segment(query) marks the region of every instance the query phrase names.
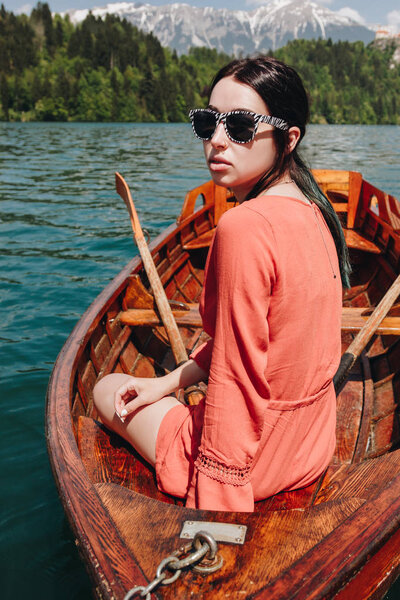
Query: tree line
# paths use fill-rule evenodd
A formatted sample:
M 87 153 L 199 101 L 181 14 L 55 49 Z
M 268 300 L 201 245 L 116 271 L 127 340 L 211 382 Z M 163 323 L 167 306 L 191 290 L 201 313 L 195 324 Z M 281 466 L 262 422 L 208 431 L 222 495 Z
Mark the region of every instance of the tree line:
M 232 57 L 207 48 L 191 48 L 187 55 L 178 56 L 174 50 L 163 48 L 156 37 L 142 32 L 126 20 L 114 15 L 98 18 L 89 13 L 83 22 L 73 26 L 68 16 L 52 15 L 48 4 L 39 2 L 29 15 L 15 15 L 0 6 L 0 121 L 128 121 L 133 122 L 154 121 L 173 122 L 186 121 L 188 109 L 206 105 L 210 81 L 215 72 Z M 400 123 L 400 66 L 392 62 L 394 49 L 389 43 L 383 51 L 372 44 L 342 42 L 334 43 L 330 40 L 294 40 L 272 54 L 296 68 L 302 77 L 311 99 L 311 123 L 361 123 L 365 124 Z

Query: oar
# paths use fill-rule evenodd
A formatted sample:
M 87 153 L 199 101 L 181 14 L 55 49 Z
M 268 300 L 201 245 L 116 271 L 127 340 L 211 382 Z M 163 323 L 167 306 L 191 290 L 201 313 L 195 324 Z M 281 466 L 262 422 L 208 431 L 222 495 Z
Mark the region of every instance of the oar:
M 145 270 L 152 289 L 162 322 L 166 330 L 177 366 L 187 361 L 188 356 L 166 295 L 151 254 L 148 248 L 133 201 L 128 185 L 122 176 L 117 172 L 115 173 L 116 191 L 124 201 L 128 209 L 135 241 L 142 259 Z M 192 388 L 185 390 L 186 401 L 190 404 L 197 404 L 204 395 L 200 389 L 193 385 Z
M 364 325 L 341 358 L 340 364 L 333 380 L 335 389 L 337 395 L 342 388 L 344 382 L 359 356 L 374 334 L 382 321 L 386 316 L 400 294 L 400 275 L 399 275 L 376 307 Z
M 146 271 L 162 321 L 168 335 L 175 360 L 178 365 L 188 360 L 188 356 L 170 307 L 167 297 L 146 242 L 136 211 L 128 185 L 122 176 L 117 172 L 115 173 L 116 191 L 124 201 L 128 209 L 132 228 L 135 240 Z

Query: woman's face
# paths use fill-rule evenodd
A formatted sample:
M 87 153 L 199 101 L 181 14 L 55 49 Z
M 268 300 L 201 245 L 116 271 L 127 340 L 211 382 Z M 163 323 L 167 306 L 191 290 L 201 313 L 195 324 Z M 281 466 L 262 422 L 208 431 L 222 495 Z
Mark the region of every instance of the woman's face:
M 273 136 L 273 126 L 260 122 L 255 137 L 251 142 L 242 144 L 231 141 L 227 135 L 222 121 L 216 129 L 212 138 L 203 142 L 205 156 L 213 181 L 218 185 L 231 188 L 239 202 L 243 201 L 246 196 L 264 173 L 268 171 L 275 163 L 277 152 Z M 249 86 L 239 82 L 232 77 L 226 77 L 218 82 L 211 93 L 209 107 L 221 113 L 241 109 L 264 115 L 270 114 L 266 105 L 260 96 Z

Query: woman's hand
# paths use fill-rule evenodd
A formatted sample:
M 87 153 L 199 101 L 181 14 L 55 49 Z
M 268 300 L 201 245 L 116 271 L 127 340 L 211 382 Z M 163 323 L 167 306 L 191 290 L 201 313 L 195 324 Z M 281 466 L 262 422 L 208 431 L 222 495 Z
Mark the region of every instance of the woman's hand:
M 142 407 L 156 402 L 166 395 L 166 391 L 163 377 L 155 378 L 145 378 L 131 377 L 128 381 L 117 389 L 114 398 L 114 405 L 116 413 L 122 421 L 130 414 Z
M 176 391 L 180 388 L 185 388 L 206 378 L 208 374 L 196 364 L 193 360 L 189 359 L 188 361 L 173 371 L 161 377 L 147 378 L 130 377 L 128 381 L 116 390 L 114 398 L 114 405 L 116 413 L 123 422 L 127 416 L 143 406 L 154 403 Z

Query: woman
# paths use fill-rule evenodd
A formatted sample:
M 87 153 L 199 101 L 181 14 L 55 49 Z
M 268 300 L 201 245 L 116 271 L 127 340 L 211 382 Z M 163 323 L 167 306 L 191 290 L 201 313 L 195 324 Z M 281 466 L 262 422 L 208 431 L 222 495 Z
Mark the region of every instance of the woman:
M 335 395 L 332 380 L 340 359 L 340 333 L 342 285 L 348 286 L 349 265 L 346 245 L 336 215 L 297 153 L 298 145 L 304 135 L 308 112 L 307 96 L 297 72 L 273 58 L 261 57 L 234 61 L 221 70 L 213 80 L 208 109 L 190 111 L 194 134 L 203 141 L 206 160 L 214 183 L 231 189 L 240 204 L 221 217 L 208 258 L 200 310 L 209 340 L 193 353 L 188 362 L 162 378 L 144 379 L 121 374 L 109 375 L 95 385 L 94 402 L 104 422 L 128 441 L 155 467 L 159 489 L 186 498 L 186 506 L 213 510 L 254 511 L 254 502 L 284 490 L 307 486 L 327 468 L 335 447 Z M 185 407 L 169 394 L 209 377 L 207 395 L 198 407 Z

